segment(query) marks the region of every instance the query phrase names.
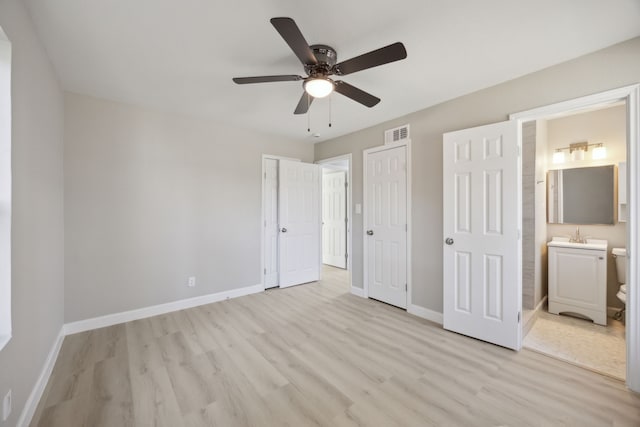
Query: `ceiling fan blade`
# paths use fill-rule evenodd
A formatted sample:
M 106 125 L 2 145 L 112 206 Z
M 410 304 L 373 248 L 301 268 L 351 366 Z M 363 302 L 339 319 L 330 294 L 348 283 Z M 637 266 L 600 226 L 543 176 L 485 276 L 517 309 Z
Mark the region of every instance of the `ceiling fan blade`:
M 408 56 L 405 47 L 401 42 L 395 43 L 336 64 L 333 68 L 333 73 L 337 75 L 345 75 L 366 69 L 371 68 L 392 62 L 404 59 Z
M 380 99 L 360 89 L 345 82 L 341 81 L 335 81 L 335 91 L 345 96 L 370 108 L 374 106 L 380 102 Z
M 303 114 L 307 113 L 308 109 L 312 102 L 313 102 L 314 98 L 311 96 L 305 91 L 304 91 L 294 112 L 294 114 Z
M 293 81 L 298 81 L 303 79 L 303 77 L 296 75 L 276 75 L 272 76 L 268 76 L 246 77 L 237 77 L 232 80 L 237 84 L 242 84 L 261 83 L 270 82 Z
M 270 21 L 295 54 L 304 65 L 316 65 L 318 62 L 313 52 L 310 48 L 304 37 L 293 19 L 286 17 L 277 17 L 270 20 Z

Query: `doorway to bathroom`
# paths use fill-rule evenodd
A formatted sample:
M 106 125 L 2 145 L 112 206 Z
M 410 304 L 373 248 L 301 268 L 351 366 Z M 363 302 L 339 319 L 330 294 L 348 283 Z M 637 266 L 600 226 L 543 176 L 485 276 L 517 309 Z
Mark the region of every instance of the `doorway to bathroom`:
M 625 306 L 627 288 L 626 284 L 628 239 L 636 218 L 628 218 L 629 195 L 626 176 L 628 156 L 627 147 L 630 140 L 629 106 L 625 99 L 612 97 L 571 106 L 565 110 L 527 112 L 514 115 L 521 122 L 522 168 L 522 308 L 523 347 L 623 380 L 627 377 L 627 360 L 628 356 Z

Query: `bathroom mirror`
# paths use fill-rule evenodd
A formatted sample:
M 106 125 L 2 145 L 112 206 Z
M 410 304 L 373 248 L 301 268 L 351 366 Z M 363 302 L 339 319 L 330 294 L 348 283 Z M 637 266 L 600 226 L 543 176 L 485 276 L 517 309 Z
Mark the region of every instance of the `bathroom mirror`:
M 608 166 L 575 168 L 547 171 L 547 223 L 582 224 L 614 224 L 615 165 L 606 165 Z

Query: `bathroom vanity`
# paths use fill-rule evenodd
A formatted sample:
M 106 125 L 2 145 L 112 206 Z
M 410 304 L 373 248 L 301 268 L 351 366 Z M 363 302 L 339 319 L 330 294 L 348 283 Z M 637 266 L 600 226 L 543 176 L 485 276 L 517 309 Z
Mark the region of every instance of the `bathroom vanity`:
M 549 312 L 554 314 L 571 313 L 582 315 L 592 319 L 594 323 L 607 326 L 606 294 L 607 260 L 607 240 L 587 239 L 584 243 L 570 241 L 567 237 L 554 237 L 552 241 L 548 242 L 548 289 Z

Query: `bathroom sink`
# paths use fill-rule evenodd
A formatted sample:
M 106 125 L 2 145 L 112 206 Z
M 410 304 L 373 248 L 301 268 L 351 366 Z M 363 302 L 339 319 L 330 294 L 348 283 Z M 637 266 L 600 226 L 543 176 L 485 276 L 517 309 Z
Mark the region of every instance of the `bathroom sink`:
M 582 243 L 571 241 L 570 237 L 564 236 L 556 236 L 558 237 L 553 237 L 551 241 L 547 243 L 547 246 L 563 247 L 570 248 L 582 249 L 597 250 L 607 250 L 608 243 L 607 240 L 595 239 L 588 238 L 585 243 Z

